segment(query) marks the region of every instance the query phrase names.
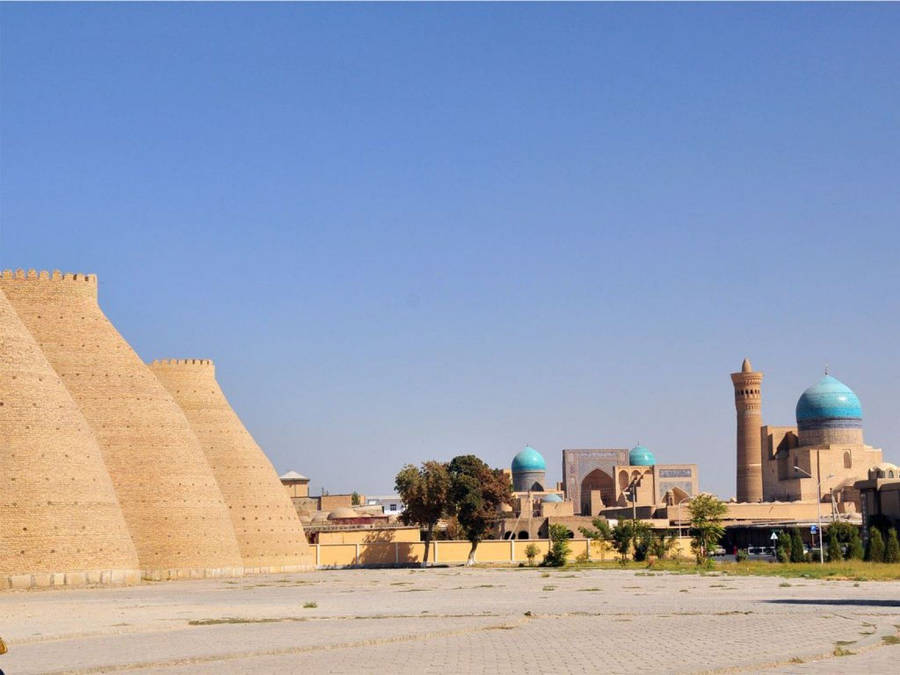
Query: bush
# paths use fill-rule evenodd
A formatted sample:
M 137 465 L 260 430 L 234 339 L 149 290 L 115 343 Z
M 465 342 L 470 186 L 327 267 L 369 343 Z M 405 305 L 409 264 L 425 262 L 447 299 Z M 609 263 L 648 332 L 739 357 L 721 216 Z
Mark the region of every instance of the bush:
M 747 549 L 738 549 L 736 555 L 736 562 L 743 562 L 749 559 L 749 554 Z
M 655 536 L 653 537 L 649 547 L 649 554 L 655 556 L 660 560 L 666 559 L 669 555 L 677 542 L 677 534 L 673 534 L 667 537 L 665 536 Z
M 828 534 L 826 555 L 829 562 L 837 562 L 843 560 L 843 554 L 837 531 L 833 528 L 829 528 Z
M 635 532 L 635 535 L 633 543 L 633 559 L 638 562 L 641 562 L 646 560 L 650 551 L 652 540 L 652 536 L 648 529 L 647 531 Z
M 900 541 L 898 541 L 898 536 L 896 528 L 889 528 L 884 560 L 886 563 L 893 563 L 900 562 Z
M 649 524 L 639 520 L 622 520 L 611 530 L 610 535 L 613 547 L 620 555 L 620 562 L 624 564 L 627 560 L 627 555 L 631 549 L 634 561 L 642 561 L 646 559 L 652 540 L 652 529 Z
M 796 563 L 806 561 L 806 556 L 799 528 L 795 527 L 791 529 L 790 536 L 790 562 Z
M 868 545 L 866 551 L 865 559 L 870 562 L 884 562 L 885 556 L 885 547 L 884 540 L 880 531 L 876 528 L 871 528 L 870 531 Z
M 530 567 L 534 565 L 534 561 L 539 552 L 539 549 L 537 545 L 533 543 L 529 543 L 526 547 L 524 551 Z
M 856 559 L 860 560 L 864 558 L 864 551 L 858 528 L 854 527 L 853 528 L 849 536 L 847 549 L 845 555 L 845 559 L 851 560 Z

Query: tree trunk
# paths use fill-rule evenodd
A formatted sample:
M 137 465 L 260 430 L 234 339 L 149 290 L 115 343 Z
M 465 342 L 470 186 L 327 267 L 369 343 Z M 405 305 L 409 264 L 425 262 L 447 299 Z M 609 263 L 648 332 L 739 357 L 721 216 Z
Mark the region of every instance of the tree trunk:
M 479 540 L 475 540 L 471 542 L 471 548 L 469 552 L 467 561 L 466 566 L 470 566 L 474 564 L 475 560 L 475 554 L 477 547 L 479 543 Z
M 427 567 L 429 556 L 431 540 L 432 540 L 434 523 L 430 523 L 426 529 L 425 544 L 425 549 L 422 563 L 420 567 Z

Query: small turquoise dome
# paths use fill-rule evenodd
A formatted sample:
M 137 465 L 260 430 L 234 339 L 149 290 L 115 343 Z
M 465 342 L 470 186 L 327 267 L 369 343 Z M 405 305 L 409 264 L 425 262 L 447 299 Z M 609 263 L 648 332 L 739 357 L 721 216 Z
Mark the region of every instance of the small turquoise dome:
M 513 473 L 542 471 L 546 471 L 546 464 L 544 458 L 540 453 L 530 446 L 526 446 L 523 450 L 518 453 L 513 459 L 511 468 Z
M 799 428 L 810 428 L 814 426 L 837 426 L 860 427 L 862 418 L 861 404 L 857 396 L 849 387 L 830 375 L 825 375 L 819 382 L 805 390 L 799 399 L 796 406 L 796 418 Z
M 629 464 L 633 466 L 655 466 L 655 458 L 652 452 L 647 447 L 640 445 L 636 445 L 629 453 Z
M 542 497 L 541 501 L 545 503 L 559 503 L 564 501 L 558 494 L 547 494 Z

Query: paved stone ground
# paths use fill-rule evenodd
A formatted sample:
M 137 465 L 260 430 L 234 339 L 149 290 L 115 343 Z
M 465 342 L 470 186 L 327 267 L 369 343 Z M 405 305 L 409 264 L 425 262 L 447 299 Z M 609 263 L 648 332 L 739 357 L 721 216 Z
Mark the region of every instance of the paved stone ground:
M 11 651 L 0 658 L 0 667 L 9 675 L 36 673 L 310 673 L 592 673 L 758 671 L 793 673 L 824 672 L 900 672 L 900 646 L 887 646 L 900 627 L 900 583 L 800 580 L 773 578 L 657 574 L 615 570 L 561 571 L 447 568 L 426 570 L 345 570 L 227 580 L 203 580 L 149 584 L 137 587 L 0 593 L 0 631 Z M 853 654 L 835 656 L 835 649 Z

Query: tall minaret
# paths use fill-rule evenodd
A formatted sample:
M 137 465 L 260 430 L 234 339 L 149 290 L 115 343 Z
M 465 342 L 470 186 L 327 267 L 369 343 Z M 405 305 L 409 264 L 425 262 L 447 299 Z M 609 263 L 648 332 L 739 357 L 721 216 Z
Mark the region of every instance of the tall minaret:
M 762 499 L 761 444 L 761 394 L 760 389 L 763 373 L 753 371 L 749 359 L 744 359 L 740 373 L 731 373 L 735 394 L 735 404 L 737 415 L 737 502 L 757 502 Z

